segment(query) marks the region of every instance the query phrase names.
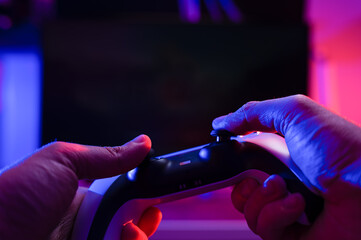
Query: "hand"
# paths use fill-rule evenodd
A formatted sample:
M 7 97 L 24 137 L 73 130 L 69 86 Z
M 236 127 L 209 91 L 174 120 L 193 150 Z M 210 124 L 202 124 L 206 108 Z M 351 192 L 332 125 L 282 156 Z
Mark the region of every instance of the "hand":
M 361 128 L 329 111 L 301 94 L 289 97 L 259 102 L 249 102 L 234 113 L 215 119 L 213 123 L 214 129 L 225 129 L 237 134 L 243 134 L 254 131 L 277 132 L 284 136 L 292 158 L 308 179 L 319 191 L 325 202 L 324 210 L 312 225 L 307 227 L 296 223 L 304 208 L 304 201 L 300 194 L 287 194 L 284 181 L 280 177 L 272 176 L 261 186 L 254 179 L 246 179 L 237 185 L 232 194 L 232 200 L 236 208 L 244 214 L 250 228 L 264 239 L 360 239 L 361 233 Z
M 28 158 L 0 174 L 0 239 L 69 239 L 73 223 L 78 209 L 84 196 L 84 189 L 78 187 L 78 179 L 92 179 L 110 177 L 129 171 L 139 165 L 148 153 L 151 147 L 151 141 L 147 136 L 142 135 L 120 147 L 101 147 L 87 146 L 62 142 L 55 142 L 44 147 Z M 150 208 L 143 214 L 138 227 L 131 223 L 124 226 L 122 230 L 122 239 L 130 240 L 135 239 L 147 239 L 156 229 L 161 219 L 161 212 L 155 208 Z

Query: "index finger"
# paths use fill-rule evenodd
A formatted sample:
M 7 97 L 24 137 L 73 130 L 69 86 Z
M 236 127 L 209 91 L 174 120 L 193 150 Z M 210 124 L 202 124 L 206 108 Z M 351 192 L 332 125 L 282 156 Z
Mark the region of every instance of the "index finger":
M 285 135 L 290 127 L 296 122 L 301 121 L 309 116 L 309 112 L 313 109 L 315 109 L 316 104 L 312 100 L 305 96 L 301 95 L 292 96 L 258 102 L 256 101 L 248 102 L 235 112 L 215 119 L 213 122 L 213 129 L 224 129 L 237 134 L 245 134 L 253 131 L 274 132 L 278 132 Z

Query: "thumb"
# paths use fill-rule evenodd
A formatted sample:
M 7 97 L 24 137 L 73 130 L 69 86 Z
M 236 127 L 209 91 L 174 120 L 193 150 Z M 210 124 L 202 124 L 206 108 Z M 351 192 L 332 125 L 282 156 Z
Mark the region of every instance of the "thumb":
M 0 239 L 26 239 L 45 239 L 54 230 L 74 199 L 78 186 L 78 179 L 86 178 L 90 179 L 110 177 L 127 171 L 137 166 L 145 158 L 151 147 L 151 142 L 148 136 L 142 135 L 120 147 L 102 147 L 88 146 L 77 144 L 61 142 L 55 142 L 44 147 L 28 158 L 5 171 L 0 176 L 0 222 L 5 223 L 0 225 L 0 229 L 6 229 L 6 231 L 0 231 Z
M 145 135 L 141 135 L 131 141 L 121 146 L 113 147 L 105 147 L 89 146 L 63 142 L 55 142 L 45 147 L 31 157 L 35 160 L 42 159 L 49 159 L 66 166 L 72 170 L 79 179 L 94 179 L 114 176 L 128 171 L 139 165 L 149 152 L 151 147 L 151 141 L 149 137 Z

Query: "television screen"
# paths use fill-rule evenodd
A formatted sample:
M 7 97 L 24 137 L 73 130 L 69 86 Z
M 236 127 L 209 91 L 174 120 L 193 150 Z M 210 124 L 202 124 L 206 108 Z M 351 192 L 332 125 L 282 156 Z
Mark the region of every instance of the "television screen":
M 308 48 L 307 33 L 307 26 L 302 24 L 267 25 L 255 24 L 223 25 L 211 24 L 131 24 L 112 20 L 92 21 L 69 20 L 53 22 L 47 25 L 43 33 L 44 59 L 43 115 L 42 122 L 42 144 L 57 140 L 96 145 L 119 145 L 143 133 L 151 137 L 156 154 L 163 154 L 207 143 L 213 140 L 210 136 L 212 119 L 236 110 L 248 101 L 274 98 L 299 93 L 306 93 Z

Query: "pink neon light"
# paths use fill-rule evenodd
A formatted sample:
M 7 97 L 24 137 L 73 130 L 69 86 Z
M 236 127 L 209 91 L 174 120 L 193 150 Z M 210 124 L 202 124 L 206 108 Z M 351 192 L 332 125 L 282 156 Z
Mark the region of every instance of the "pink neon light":
M 361 2 L 358 0 L 351 0 L 346 2 L 341 0 L 331 0 L 326 3 L 321 0 L 308 0 L 307 19 L 311 27 L 311 42 L 312 58 L 310 64 L 311 69 L 309 93 L 311 97 L 340 114 L 357 123 L 361 124 L 361 112 L 359 106 L 361 99 L 360 91 L 361 89 L 361 23 Z

